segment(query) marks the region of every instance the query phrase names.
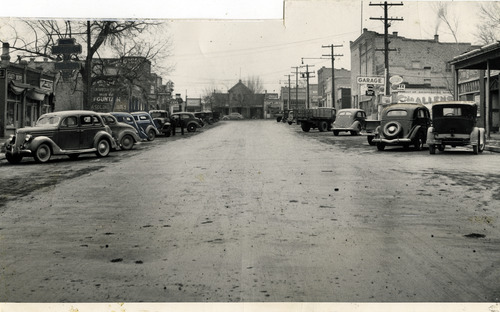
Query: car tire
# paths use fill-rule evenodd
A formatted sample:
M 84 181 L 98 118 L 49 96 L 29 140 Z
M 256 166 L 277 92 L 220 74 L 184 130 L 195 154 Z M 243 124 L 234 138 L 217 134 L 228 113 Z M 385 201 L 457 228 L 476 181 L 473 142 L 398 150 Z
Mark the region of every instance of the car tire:
M 107 139 L 100 139 L 97 144 L 96 151 L 96 155 L 99 157 L 106 157 L 109 153 L 111 149 L 111 145 Z
M 373 142 L 374 136 L 370 135 L 368 137 L 367 135 L 367 140 L 369 145 L 372 146 L 376 144 Z
M 478 152 L 481 153 L 484 151 L 485 147 L 485 138 L 484 135 L 481 141 L 481 136 L 479 132 L 478 137 Z
M 301 123 L 301 128 L 303 131 L 304 132 L 309 132 L 311 127 L 310 126 L 309 124 L 305 123 Z
M 437 146 L 438 150 L 442 152 L 445 150 L 445 145 L 441 144 Z
M 190 123 L 192 124 L 188 124 L 187 127 L 187 131 L 190 132 L 195 132 L 197 127 L 194 123 Z
M 385 143 L 380 142 L 378 143 L 377 144 L 377 149 L 380 151 L 384 151 L 385 147 Z
M 14 156 L 14 155 L 5 153 L 5 156 L 8 162 L 12 164 L 18 164 L 22 161 L 23 157 L 24 156 L 18 155 Z
M 338 136 L 339 135 L 339 131 L 337 130 L 333 130 L 333 134 L 334 136 Z
M 149 141 L 153 141 L 154 140 L 156 136 L 156 132 L 152 129 L 150 130 L 149 130 L 147 134 L 148 136 L 147 140 Z
M 123 150 L 130 150 L 132 149 L 134 144 L 134 140 L 132 136 L 128 134 L 123 136 L 120 142 L 120 145 Z
M 432 144 L 430 144 L 429 147 L 429 152 L 432 156 L 433 155 L 436 153 L 436 145 Z
M 416 151 L 421 151 L 423 148 L 424 141 L 421 135 L 422 134 L 418 134 L 413 141 L 414 149 Z
M 473 145 L 473 153 L 476 155 L 480 154 L 479 153 L 478 149 L 478 145 Z
M 383 133 L 386 138 L 391 139 L 396 138 L 398 135 L 402 130 L 402 126 L 399 122 L 395 121 L 391 121 L 384 125 L 383 129 Z
M 52 152 L 49 145 L 42 143 L 37 148 L 33 156 L 36 162 L 40 163 L 44 163 L 47 162 L 50 158 L 52 154 Z
M 320 121 L 318 124 L 318 130 L 321 132 L 325 132 L 327 129 L 328 125 L 326 121 Z

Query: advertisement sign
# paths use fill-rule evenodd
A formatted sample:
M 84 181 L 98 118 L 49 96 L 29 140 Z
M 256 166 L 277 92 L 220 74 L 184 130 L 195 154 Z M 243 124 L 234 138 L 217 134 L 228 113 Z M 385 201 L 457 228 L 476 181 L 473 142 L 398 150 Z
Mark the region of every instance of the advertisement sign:
M 385 83 L 385 78 L 383 77 L 379 77 L 375 76 L 371 77 L 366 77 L 360 76 L 358 77 L 357 78 L 357 83 L 360 84 L 369 84 L 384 85 Z

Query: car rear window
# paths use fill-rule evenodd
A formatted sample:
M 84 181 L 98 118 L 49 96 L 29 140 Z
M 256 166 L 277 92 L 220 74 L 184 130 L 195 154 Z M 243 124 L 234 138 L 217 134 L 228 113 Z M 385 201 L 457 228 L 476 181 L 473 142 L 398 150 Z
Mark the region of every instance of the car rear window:
M 389 116 L 393 116 L 391 117 L 398 116 L 407 116 L 408 114 L 406 110 L 392 110 L 388 111 L 386 115 Z

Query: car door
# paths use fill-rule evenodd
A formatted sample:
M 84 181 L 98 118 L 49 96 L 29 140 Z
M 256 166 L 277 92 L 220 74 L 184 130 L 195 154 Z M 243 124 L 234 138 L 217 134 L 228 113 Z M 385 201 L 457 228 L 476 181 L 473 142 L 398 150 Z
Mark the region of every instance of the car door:
M 67 116 L 62 119 L 59 127 L 58 134 L 55 138 L 55 142 L 61 149 L 66 150 L 78 149 L 80 144 L 80 129 L 78 123 L 78 118 L 75 114 L 75 116 Z
M 80 149 L 88 149 L 94 147 L 94 139 L 97 133 L 102 130 L 104 126 L 101 120 L 97 115 L 89 114 L 85 114 L 80 116 Z

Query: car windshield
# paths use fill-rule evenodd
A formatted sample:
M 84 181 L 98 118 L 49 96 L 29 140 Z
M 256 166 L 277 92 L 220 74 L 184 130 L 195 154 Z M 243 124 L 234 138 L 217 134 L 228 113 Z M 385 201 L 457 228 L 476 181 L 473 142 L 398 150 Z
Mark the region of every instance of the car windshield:
M 388 111 L 386 115 L 390 117 L 390 116 L 394 117 L 395 116 L 407 116 L 407 114 L 408 114 L 406 110 L 391 110 L 389 111 Z
M 159 112 L 154 112 L 150 113 L 150 116 L 153 118 L 158 118 L 163 117 L 163 113 Z
M 35 127 L 58 126 L 56 125 L 58 125 L 61 118 L 58 116 L 41 116 L 36 123 Z
M 473 118 L 475 114 L 474 109 L 471 107 L 434 107 L 433 112 L 433 116 L 436 117 L 460 117 Z

